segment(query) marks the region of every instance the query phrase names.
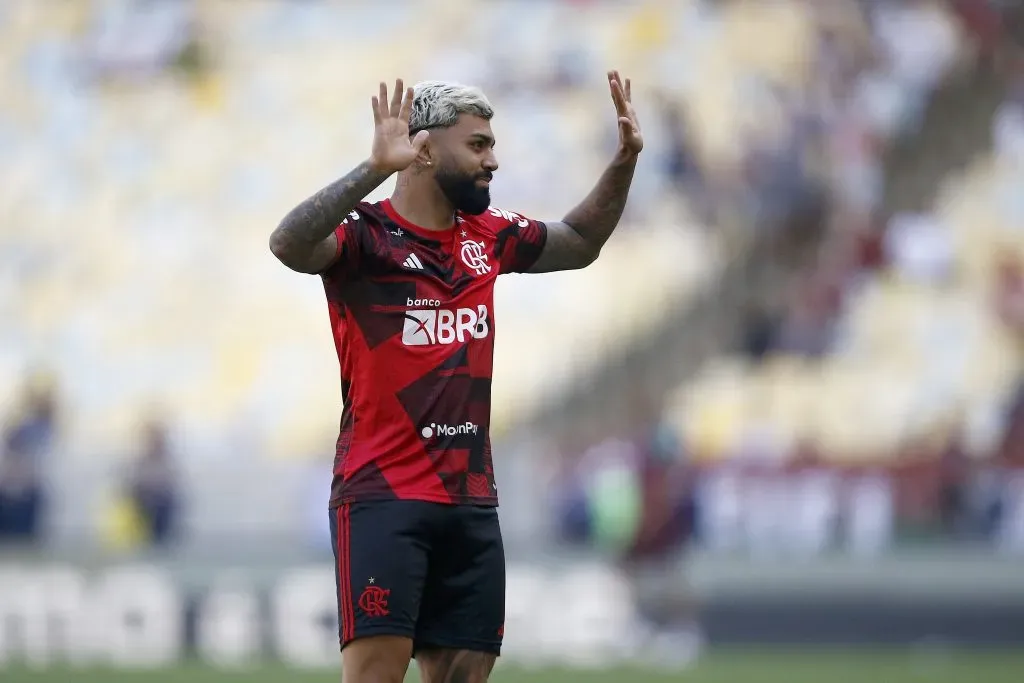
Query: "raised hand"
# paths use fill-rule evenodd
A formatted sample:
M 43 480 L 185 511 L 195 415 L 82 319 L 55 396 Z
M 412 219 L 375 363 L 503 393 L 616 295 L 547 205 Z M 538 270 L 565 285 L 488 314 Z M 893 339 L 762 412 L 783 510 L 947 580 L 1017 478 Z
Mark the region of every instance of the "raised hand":
M 404 170 L 412 164 L 428 139 L 429 133 L 421 130 L 411 141 L 409 137 L 409 123 L 413 100 L 413 88 L 405 88 L 402 79 L 397 79 L 394 92 L 389 105 L 386 83 L 380 82 L 379 95 L 371 98 L 375 127 L 371 156 L 371 162 L 376 169 L 390 174 Z
M 643 149 L 643 139 L 639 123 L 631 99 L 631 79 L 626 79 L 624 83 L 618 71 L 609 71 L 608 76 L 612 99 L 618 116 L 619 142 L 620 151 L 630 155 L 637 155 Z

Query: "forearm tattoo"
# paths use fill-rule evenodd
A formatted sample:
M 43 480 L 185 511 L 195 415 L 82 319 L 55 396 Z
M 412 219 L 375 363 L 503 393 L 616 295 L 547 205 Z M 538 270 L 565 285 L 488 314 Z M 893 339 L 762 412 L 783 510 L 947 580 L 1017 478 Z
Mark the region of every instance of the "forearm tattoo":
M 357 205 L 364 198 L 387 178 L 387 174 L 375 170 L 367 160 L 335 182 L 325 187 L 291 210 L 280 223 L 271 238 L 276 253 L 285 261 L 290 257 L 300 258 L 311 253 L 317 245 L 327 238 Z

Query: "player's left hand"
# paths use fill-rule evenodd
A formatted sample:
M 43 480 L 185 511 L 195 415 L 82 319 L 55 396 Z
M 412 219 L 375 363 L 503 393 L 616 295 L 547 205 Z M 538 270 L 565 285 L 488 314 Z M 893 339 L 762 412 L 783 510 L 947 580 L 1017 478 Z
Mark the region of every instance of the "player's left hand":
M 628 78 L 623 81 L 618 71 L 609 71 L 608 78 L 613 102 L 618 116 L 619 146 L 620 153 L 634 156 L 640 153 L 643 147 L 643 139 L 639 123 L 631 99 L 631 82 Z

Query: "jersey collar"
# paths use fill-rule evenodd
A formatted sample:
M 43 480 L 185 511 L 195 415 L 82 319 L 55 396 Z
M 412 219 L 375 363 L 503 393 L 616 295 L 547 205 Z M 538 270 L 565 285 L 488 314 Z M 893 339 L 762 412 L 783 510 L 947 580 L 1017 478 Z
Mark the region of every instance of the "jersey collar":
M 428 229 L 410 222 L 400 215 L 395 209 L 389 199 L 385 199 L 381 204 L 384 211 L 389 218 L 403 229 L 425 238 L 437 241 L 441 241 L 452 235 L 455 227 L 454 220 L 451 227 L 443 230 L 436 230 Z

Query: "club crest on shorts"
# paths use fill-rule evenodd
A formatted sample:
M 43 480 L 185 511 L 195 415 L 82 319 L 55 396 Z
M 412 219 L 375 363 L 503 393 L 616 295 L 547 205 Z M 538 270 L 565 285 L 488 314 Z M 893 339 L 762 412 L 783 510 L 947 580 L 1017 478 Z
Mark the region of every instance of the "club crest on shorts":
M 388 598 L 390 594 L 390 589 L 384 589 L 374 584 L 375 579 L 371 578 L 358 599 L 358 604 L 361 610 L 369 617 L 380 617 L 387 616 L 390 612 L 388 605 Z

